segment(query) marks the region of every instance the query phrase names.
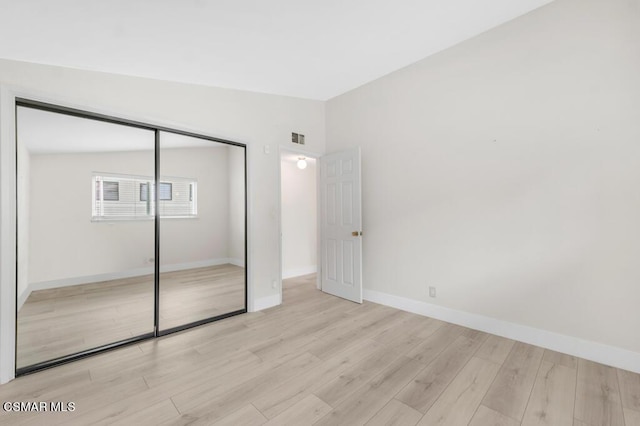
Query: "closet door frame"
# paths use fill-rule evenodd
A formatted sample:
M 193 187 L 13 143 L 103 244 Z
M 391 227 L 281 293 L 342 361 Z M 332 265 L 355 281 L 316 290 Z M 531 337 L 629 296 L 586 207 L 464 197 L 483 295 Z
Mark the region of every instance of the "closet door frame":
M 155 260 L 154 269 L 154 328 L 152 332 L 63 356 L 23 367 L 17 368 L 18 314 L 17 288 L 18 284 L 18 264 L 16 256 L 15 284 L 16 288 L 15 307 L 15 331 L 14 356 L 15 376 L 17 377 L 71 362 L 114 349 L 163 336 L 248 312 L 248 260 L 248 187 L 247 148 L 246 144 L 187 131 L 118 117 L 54 104 L 16 96 L 14 113 L 17 121 L 17 107 L 29 108 L 115 124 L 153 131 L 155 137 L 154 152 L 155 166 L 155 199 L 159 200 L 160 182 L 160 135 L 163 131 L 243 148 L 244 162 L 244 256 L 244 308 L 239 310 L 196 321 L 164 330 L 159 330 L 160 300 L 160 210 L 157 206 L 155 210 L 154 241 Z M 16 204 L 15 216 L 16 222 L 15 233 L 17 254 L 18 230 L 17 222 L 18 213 Z M 17 148 L 18 136 L 16 127 L 16 165 L 18 152 Z M 16 178 L 16 196 L 18 190 Z

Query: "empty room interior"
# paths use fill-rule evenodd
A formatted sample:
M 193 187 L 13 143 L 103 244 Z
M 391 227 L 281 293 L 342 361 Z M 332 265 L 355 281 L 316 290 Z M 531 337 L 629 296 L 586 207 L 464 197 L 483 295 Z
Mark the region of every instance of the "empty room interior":
M 640 0 L 619 0 L 283 1 L 26 1 L 0 0 L 0 425 L 467 425 L 640 426 L 640 12 Z

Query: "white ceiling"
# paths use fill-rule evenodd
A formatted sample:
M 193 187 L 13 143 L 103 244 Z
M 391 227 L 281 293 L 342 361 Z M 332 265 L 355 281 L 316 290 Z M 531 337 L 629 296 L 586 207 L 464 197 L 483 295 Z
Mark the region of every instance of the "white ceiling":
M 20 144 L 24 144 L 29 152 L 33 154 L 119 152 L 129 151 L 153 151 L 155 144 L 155 135 L 153 131 L 127 126 L 115 124 L 29 108 L 19 107 L 17 112 L 18 140 Z M 224 147 L 228 145 L 172 133 L 160 132 L 160 149 L 189 148 L 211 148 Z
M 549 0 L 209 0 L 0 0 L 0 58 L 4 58 L 76 68 L 323 100 L 331 98 L 456 44 L 550 2 Z

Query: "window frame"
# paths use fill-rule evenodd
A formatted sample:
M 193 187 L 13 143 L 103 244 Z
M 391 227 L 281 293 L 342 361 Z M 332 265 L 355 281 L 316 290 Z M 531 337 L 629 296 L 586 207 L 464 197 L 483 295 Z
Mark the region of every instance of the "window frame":
M 158 203 L 154 202 L 155 196 L 155 179 L 150 176 L 134 175 L 105 172 L 92 172 L 92 197 L 91 222 L 112 222 L 150 220 L 154 220 L 156 215 L 155 209 Z M 168 198 L 160 198 L 160 219 L 193 219 L 198 217 L 197 194 L 197 178 L 161 176 L 160 187 L 168 185 Z M 166 207 L 166 203 L 177 203 L 181 201 L 174 199 L 173 194 L 174 184 L 180 184 L 188 186 L 187 202 L 190 213 L 168 214 L 162 210 Z M 132 203 L 136 204 L 145 203 L 146 207 L 142 210 L 144 214 L 138 214 L 134 206 L 130 215 L 112 215 L 106 214 L 105 209 L 109 204 L 104 203 Z M 118 200 L 104 200 L 99 197 L 104 195 L 104 182 L 118 183 Z M 133 199 L 128 201 L 124 200 L 121 194 L 121 187 L 120 182 L 129 181 L 139 190 L 133 190 Z M 143 199 L 142 187 L 152 188 L 151 199 Z
M 160 182 L 160 201 L 172 201 L 173 197 L 173 182 Z M 147 200 L 148 187 L 148 183 L 140 183 L 139 194 L 139 201 L 142 202 L 142 201 L 146 202 Z M 169 192 L 169 198 L 163 198 L 162 191 L 163 185 L 169 185 L 168 194 Z M 155 187 L 155 183 L 151 181 L 151 191 L 153 194 Z M 147 191 L 143 191 L 143 187 L 147 187 Z M 143 198 L 143 194 L 146 196 Z

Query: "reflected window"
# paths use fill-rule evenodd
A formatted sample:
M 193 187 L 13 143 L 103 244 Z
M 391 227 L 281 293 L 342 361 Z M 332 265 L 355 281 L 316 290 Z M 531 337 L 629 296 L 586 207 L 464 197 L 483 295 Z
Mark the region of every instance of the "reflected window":
M 164 182 L 160 182 L 160 192 L 159 197 L 161 201 L 172 201 L 172 183 Z M 149 198 L 149 185 L 146 183 L 142 183 L 140 186 L 140 201 L 147 201 Z M 153 182 L 151 185 L 151 193 L 154 193 L 155 189 L 155 185 Z
M 101 199 L 107 201 L 119 201 L 119 182 L 109 181 L 95 181 L 96 189 L 96 199 Z
M 93 183 L 92 221 L 111 220 L 149 220 L 155 218 L 155 184 L 152 177 L 146 176 L 108 174 L 94 172 L 92 177 Z M 160 216 L 170 218 L 185 218 L 197 216 L 197 183 L 196 179 L 177 177 L 166 177 L 160 182 L 159 195 Z

